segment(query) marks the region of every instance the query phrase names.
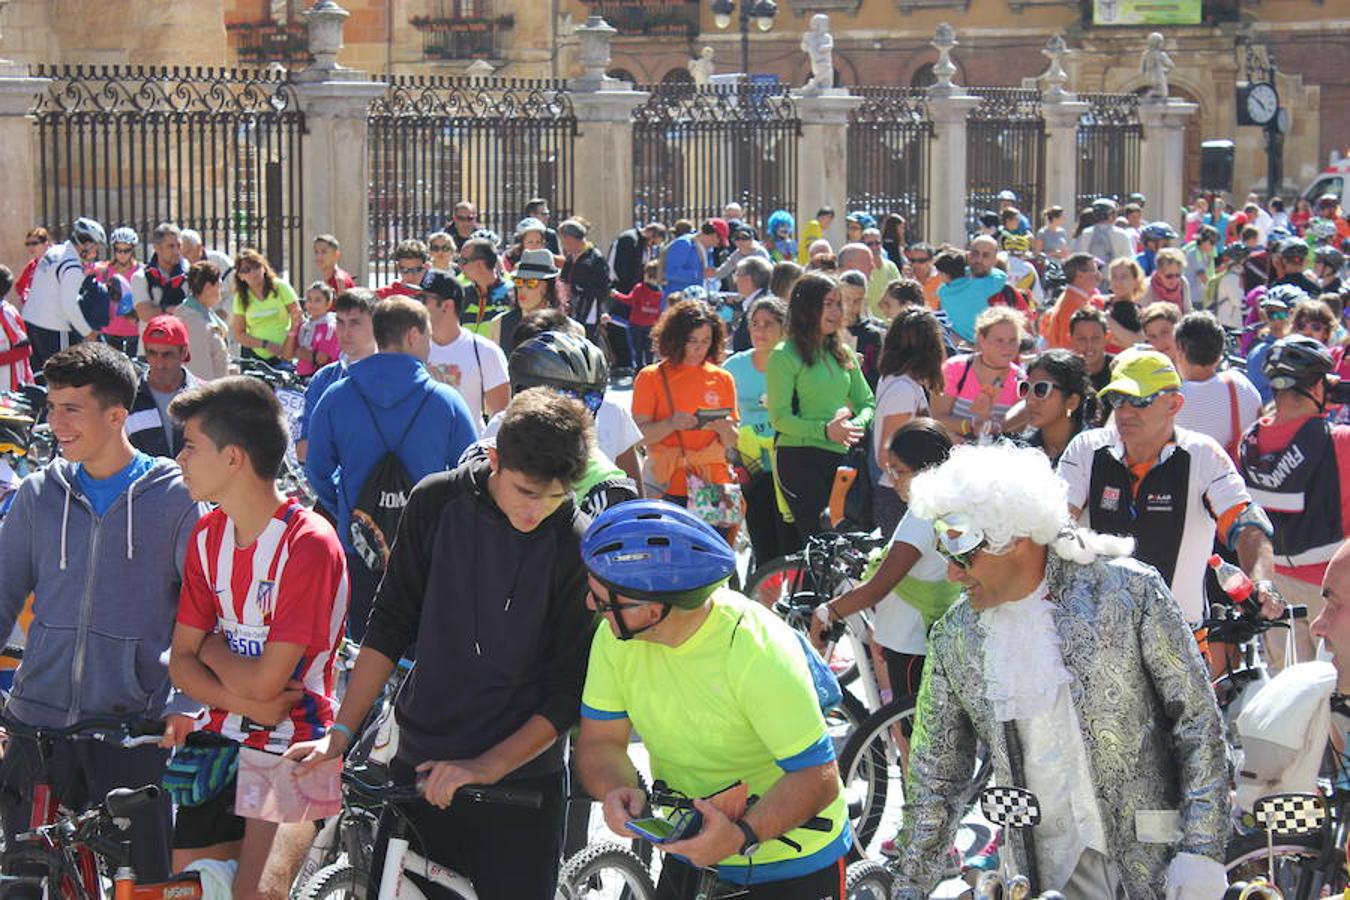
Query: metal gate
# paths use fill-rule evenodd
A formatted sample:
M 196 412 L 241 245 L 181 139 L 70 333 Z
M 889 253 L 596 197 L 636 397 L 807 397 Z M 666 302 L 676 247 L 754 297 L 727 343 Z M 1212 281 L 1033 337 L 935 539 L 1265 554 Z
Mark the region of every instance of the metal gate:
M 390 77 L 385 95 L 372 103 L 369 118 L 370 205 L 369 226 L 371 271 L 383 280 L 393 280 L 393 250 L 401 239 L 418 238 L 448 227 L 454 205 L 463 199 L 476 204 L 480 224 L 508 240 L 531 198 L 546 198 L 555 217 L 567 217 L 573 207 L 575 115 L 563 82 L 543 79 L 461 78 L 440 76 Z
M 967 140 L 967 232 L 973 234 L 978 215 L 985 210 L 998 211 L 997 195 L 1004 189 L 1011 189 L 1017 196 L 1017 205 L 1032 222 L 1037 221 L 1043 200 L 1045 128 L 1041 113 L 1039 91 L 1010 88 L 971 88 L 970 92 L 982 100 L 968 117 Z
M 42 223 L 63 239 L 76 218 L 89 215 L 104 224 L 108 231 L 126 224 L 147 238 L 157 224 L 168 220 L 202 233 L 206 246 L 232 255 L 246 246 L 261 250 L 278 271 L 297 271 L 304 258 L 300 229 L 303 114 L 285 73 L 209 68 L 39 66 L 33 75 L 52 80 L 32 111 L 38 134 L 40 216 Z
M 1090 107 L 1080 118 L 1077 133 L 1078 161 L 1076 206 L 1069 213 L 1069 222 L 1073 221 L 1076 212 L 1091 204 L 1094 199 L 1104 196 L 1123 201 L 1125 197 L 1139 188 L 1142 129 L 1138 116 L 1139 94 L 1081 93 L 1077 96 Z
M 929 199 L 930 148 L 934 129 L 928 117 L 924 89 L 884 86 L 858 86 L 850 89 L 865 100 L 851 115 L 848 131 L 848 212 L 869 212 L 879 220 L 886 213 L 898 213 L 907 219 L 907 234 L 911 240 L 923 238 Z
M 785 84 L 692 85 L 675 83 L 644 86 L 638 89 L 651 93 L 648 101 L 634 112 L 633 155 L 634 223 L 657 220 L 668 225 L 681 218 L 697 221 L 720 215 L 725 203 L 740 202 L 748 221 L 763 225 L 773 211 L 783 209 L 795 215 L 797 146 L 801 125 Z

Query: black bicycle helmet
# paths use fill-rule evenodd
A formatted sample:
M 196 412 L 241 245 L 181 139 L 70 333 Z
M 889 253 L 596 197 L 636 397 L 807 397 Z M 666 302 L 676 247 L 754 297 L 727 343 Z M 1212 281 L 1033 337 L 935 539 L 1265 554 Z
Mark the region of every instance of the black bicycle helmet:
M 1286 390 L 1310 387 L 1332 372 L 1334 364 L 1330 353 L 1319 341 L 1304 335 L 1292 335 L 1276 341 L 1269 352 L 1261 369 L 1274 390 Z
M 1314 263 L 1325 265 L 1337 273 L 1344 267 L 1346 259 L 1344 254 L 1339 250 L 1329 245 L 1318 247 L 1314 254 Z
M 518 345 L 509 358 L 509 376 L 513 393 L 533 387 L 544 386 L 571 392 L 597 391 L 603 394 L 609 382 L 608 368 L 603 354 L 596 346 L 585 339 L 564 332 L 543 332 Z

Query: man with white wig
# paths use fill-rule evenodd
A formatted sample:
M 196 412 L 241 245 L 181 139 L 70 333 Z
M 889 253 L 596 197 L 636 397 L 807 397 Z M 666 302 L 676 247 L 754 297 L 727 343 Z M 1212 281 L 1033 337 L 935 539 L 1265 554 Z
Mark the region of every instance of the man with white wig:
M 1225 892 L 1224 856 L 1230 809 L 1221 721 L 1202 656 L 1166 583 L 1156 570 L 1127 557 L 1132 541 L 1072 527 L 1068 517 L 1065 486 L 1039 450 L 1000 445 L 958 448 L 946 463 L 917 477 L 911 490 L 914 514 L 933 521 L 950 579 L 963 585 L 963 596 L 932 628 L 918 702 L 901 835 L 897 898 L 925 898 L 938 882 L 964 810 L 959 798 L 971 779 L 977 742 L 991 749 L 995 784 L 1028 789 L 1038 797 L 1043 818 L 1034 831 L 1034 859 L 1028 859 L 1026 828 L 1008 834 L 1005 863 L 1037 880 L 1036 890 L 1062 890 L 1068 897 L 1212 900 Z

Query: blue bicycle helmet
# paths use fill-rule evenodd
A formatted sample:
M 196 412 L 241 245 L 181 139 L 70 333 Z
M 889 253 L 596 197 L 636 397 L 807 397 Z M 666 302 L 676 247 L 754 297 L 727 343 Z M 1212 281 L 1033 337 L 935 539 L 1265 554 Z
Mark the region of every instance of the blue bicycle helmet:
M 615 593 L 640 601 L 690 609 L 698 607 L 735 572 L 736 556 L 724 538 L 692 512 L 668 502 L 656 500 L 637 500 L 611 507 L 594 520 L 583 537 L 581 547 L 583 562 L 594 577 Z
M 1168 223 L 1160 221 L 1147 224 L 1140 230 L 1140 236 L 1142 240 L 1174 240 L 1178 237 L 1175 231 Z

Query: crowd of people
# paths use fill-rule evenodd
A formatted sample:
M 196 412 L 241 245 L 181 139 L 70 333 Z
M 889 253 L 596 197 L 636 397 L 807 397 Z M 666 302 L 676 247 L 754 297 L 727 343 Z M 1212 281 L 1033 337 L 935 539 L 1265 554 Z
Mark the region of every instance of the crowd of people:
M 783 209 L 756 220 L 737 203 L 703 222 L 643 223 L 601 246 L 582 217 L 552 223 L 546 201 L 532 201 L 507 242 L 479 227 L 476 206 L 460 201 L 443 231 L 397 243 L 394 281 L 373 289 L 355 284 L 334 235 L 313 236 L 315 281 L 299 290 L 256 249 L 222 254 L 168 221 L 149 236 L 80 218 L 61 244 L 34 227 L 20 277 L 0 266 L 0 390 L 42 382 L 59 458 L 19 482 L 0 530 L 0 630 L 9 631 L 31 603 L 24 656 L 4 716 L 22 726 L 55 728 L 92 715 L 148 715 L 168 722 L 159 750 L 57 740 L 56 789 L 80 804 L 113 787 L 163 781 L 178 787 L 135 814 L 134 870 L 148 880 L 208 860 L 232 860 L 237 896 L 285 896 L 314 834 L 313 824 L 238 816 L 233 775 L 262 752 L 313 770 L 349 750 L 401 658 L 417 659 L 396 701 L 400 743 L 389 774 L 424 787 L 412 819 L 428 857 L 467 876 L 482 898 L 552 898 L 562 846 L 567 734 L 580 722 L 570 766 L 620 835 L 647 801 L 626 749 L 636 730 L 658 777 L 697 800 L 703 829 L 669 845 L 660 896 L 693 897 L 704 865 L 758 897 L 839 897 L 850 835 L 832 747 L 812 684 L 813 656 L 774 615 L 729 587 L 830 528 L 880 529 L 890 545 L 870 578 L 818 608 L 812 631 L 871 608 L 884 692 L 919 696 L 904 829 L 886 848 L 898 858 L 905 897 L 932 889 L 957 826 L 951 789 L 973 770 L 974 736 L 993 749 L 997 777 L 1032 788 L 1056 814 L 1035 851 L 1014 841 L 1012 856 L 1078 896 L 1218 896 L 1229 816 L 1222 730 L 1209 680 L 1229 659 L 1203 627 L 1223 591 L 1209 571 L 1214 553 L 1237 564 L 1253 584 L 1253 614 L 1278 619 L 1290 602 L 1308 606 L 1312 627 L 1296 625 L 1296 659 L 1311 659 L 1315 633 L 1337 650 L 1337 597 L 1322 590 L 1350 528 L 1350 403 L 1346 402 L 1345 216 L 1333 196 L 1287 216 L 1276 201 L 1226 214 L 1199 200 L 1181 238 L 1167 222 L 1146 220 L 1146 197 L 1094 201 L 1070 235 L 1056 206 L 1036 231 L 1007 190 L 962 247 L 922 241 L 899 215 L 848 214 L 841 243 L 827 207 L 800 228 Z M 27 826 L 37 752 L 13 735 L 0 768 L 0 809 L 9 838 Z M 541 794 L 542 810 L 454 803 L 459 787 L 505 781 Z M 258 364 L 305 383 L 304 412 L 290 423 Z M 318 501 L 312 509 L 278 489 L 277 474 L 293 451 Z M 1122 827 L 1115 813 L 1177 817 L 1180 842 Z M 344 636 L 362 646 L 341 698 L 335 691 L 335 658 Z M 1274 668 L 1295 664 L 1279 641 L 1269 643 Z M 1128 751 L 1098 735 L 1140 734 Z M 825 832 L 798 827 L 816 814 L 832 821 Z

